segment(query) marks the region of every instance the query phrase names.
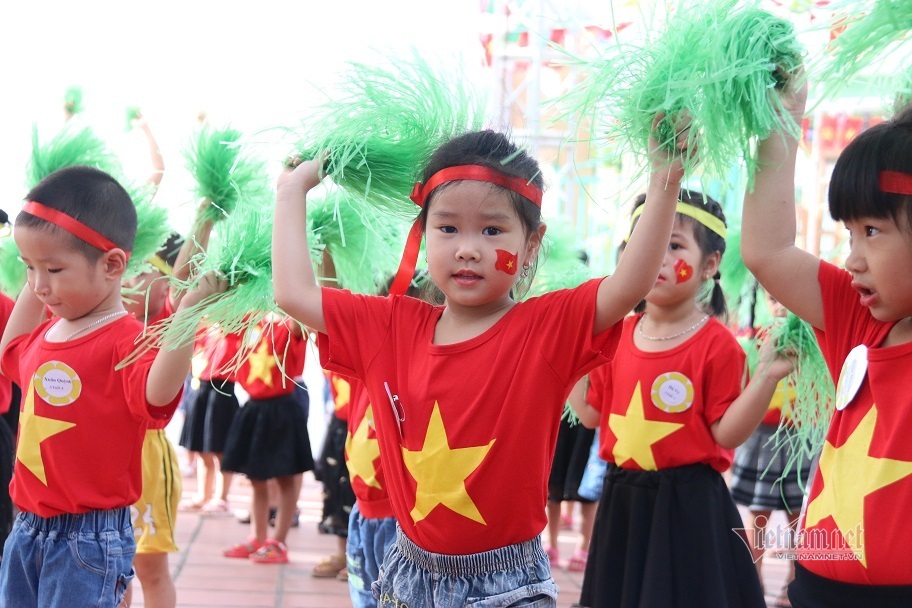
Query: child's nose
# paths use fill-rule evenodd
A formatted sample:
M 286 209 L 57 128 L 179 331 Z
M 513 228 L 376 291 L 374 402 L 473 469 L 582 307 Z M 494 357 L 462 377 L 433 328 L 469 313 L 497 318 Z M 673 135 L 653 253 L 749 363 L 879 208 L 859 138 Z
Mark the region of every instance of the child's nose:
M 462 260 L 477 260 L 480 256 L 479 248 L 476 239 L 468 237 L 460 239 L 456 254 L 457 259 Z

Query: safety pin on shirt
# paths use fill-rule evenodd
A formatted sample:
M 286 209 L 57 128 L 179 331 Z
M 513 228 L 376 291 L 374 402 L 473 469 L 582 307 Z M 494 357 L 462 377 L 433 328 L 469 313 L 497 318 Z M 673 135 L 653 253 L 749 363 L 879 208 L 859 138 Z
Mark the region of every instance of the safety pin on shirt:
M 400 439 L 403 439 L 402 424 L 405 420 L 405 413 L 404 408 L 398 395 L 393 395 L 388 384 L 388 383 L 384 381 L 384 386 L 388 396 L 394 415 L 396 421 Z

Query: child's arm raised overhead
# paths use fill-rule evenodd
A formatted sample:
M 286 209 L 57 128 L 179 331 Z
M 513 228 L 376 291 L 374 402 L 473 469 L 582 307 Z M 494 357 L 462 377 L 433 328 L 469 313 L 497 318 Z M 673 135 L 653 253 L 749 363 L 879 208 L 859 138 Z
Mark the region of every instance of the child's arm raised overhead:
M 322 163 L 319 159 L 301 162 L 294 170 L 285 170 L 278 179 L 272 250 L 273 285 L 275 300 L 279 307 L 305 325 L 319 332 L 326 332 L 322 306 L 322 291 L 317 282 L 307 240 L 306 194 L 321 181 Z
M 681 159 L 673 159 L 662 152 L 656 141 L 650 136 L 649 145 L 652 169 L 643 213 L 629 239 L 614 274 L 605 278 L 600 284 L 598 292 L 594 333 L 599 333 L 609 328 L 629 313 L 642 300 L 655 284 L 670 238 L 683 172 Z M 678 148 L 681 154 L 689 154 L 685 144 L 686 136 L 679 136 Z
M 789 133 L 773 132 L 768 138 L 760 142 L 758 157 L 759 172 L 756 176 L 754 191 L 746 193 L 742 215 L 741 251 L 744 263 L 768 293 L 795 314 L 817 328 L 823 328 L 822 298 L 818 279 L 819 260 L 813 255 L 800 249 L 795 245 L 796 227 L 795 204 L 795 166 L 799 141 Z M 782 98 L 791 119 L 800 125 L 804 112 L 807 93 L 806 85 L 796 89 L 793 78 Z
M 750 381 L 741 393 L 730 405 L 720 419 L 712 424 L 711 432 L 716 443 L 726 449 L 733 449 L 744 443 L 757 428 L 768 410 L 779 382 L 794 370 L 794 364 L 789 358 L 777 352 L 773 340 L 763 342 L 760 351 L 760 359 L 754 374 Z
M 194 345 L 192 341 L 175 349 L 169 349 L 167 344 L 163 345 L 156 355 L 149 372 L 146 385 L 146 401 L 153 406 L 164 406 L 171 403 L 182 387 L 189 371 Z M 227 285 L 226 280 L 209 271 L 200 277 L 199 284 L 185 294 L 176 313 L 192 306 L 212 294 L 225 292 Z

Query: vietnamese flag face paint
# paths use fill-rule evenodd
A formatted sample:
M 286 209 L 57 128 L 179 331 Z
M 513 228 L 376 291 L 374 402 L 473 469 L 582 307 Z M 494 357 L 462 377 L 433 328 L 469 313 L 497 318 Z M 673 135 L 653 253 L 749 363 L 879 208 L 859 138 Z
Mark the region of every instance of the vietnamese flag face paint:
M 518 254 L 509 252 L 504 250 L 496 249 L 497 259 L 495 263 L 495 269 L 502 271 L 510 275 L 515 275 L 518 267 Z
M 693 275 L 693 268 L 682 259 L 678 259 L 674 264 L 675 275 L 676 279 L 675 280 L 676 284 L 679 284 L 689 280 Z

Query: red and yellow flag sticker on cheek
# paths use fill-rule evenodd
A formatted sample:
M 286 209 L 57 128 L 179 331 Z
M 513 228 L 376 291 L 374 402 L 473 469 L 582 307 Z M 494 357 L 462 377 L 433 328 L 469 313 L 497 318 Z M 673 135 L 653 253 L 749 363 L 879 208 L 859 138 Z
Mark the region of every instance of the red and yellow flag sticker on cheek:
M 509 252 L 504 250 L 496 249 L 497 259 L 495 263 L 495 269 L 502 271 L 510 275 L 516 274 L 518 265 L 518 254 Z
M 693 275 L 693 268 L 682 259 L 677 259 L 674 265 L 676 280 L 675 279 L 676 284 L 682 283 L 689 280 Z

